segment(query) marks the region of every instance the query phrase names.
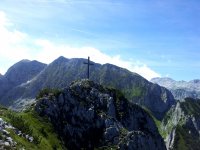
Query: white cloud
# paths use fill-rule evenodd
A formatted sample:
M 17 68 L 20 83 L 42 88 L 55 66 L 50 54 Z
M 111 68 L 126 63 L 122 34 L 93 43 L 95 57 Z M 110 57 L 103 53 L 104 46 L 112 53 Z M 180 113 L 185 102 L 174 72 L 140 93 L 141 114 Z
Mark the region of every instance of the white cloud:
M 11 28 L 13 27 L 13 26 L 6 17 L 5 13 L 0 11 L 0 42 L 1 40 L 0 47 L 0 56 L 2 60 L 2 58 L 6 58 L 9 60 L 17 61 L 23 57 L 27 57 L 28 55 L 26 54 L 28 54 L 24 44 L 25 44 L 24 41 L 27 40 L 28 36 L 24 33 L 21 32 Z
M 40 47 L 40 49 L 41 51 L 36 55 L 36 59 L 42 61 L 46 63 L 50 63 L 53 60 L 57 58 L 62 55 L 68 58 L 87 58 L 89 55 L 92 59 L 92 61 L 94 61 L 97 63 L 103 64 L 108 63 L 114 64 L 121 67 L 126 68 L 141 75 L 147 79 L 149 80 L 154 77 L 160 77 L 160 74 L 157 73 L 144 64 L 138 64 L 137 62 L 131 61 L 126 61 L 121 59 L 120 55 L 112 56 L 106 55 L 108 54 L 103 53 L 99 50 L 95 48 L 91 47 L 83 47 L 79 48 L 71 47 L 67 45 L 58 45 L 47 40 L 45 40 L 39 39 L 41 40 L 36 40 L 35 44 Z
M 108 55 L 93 47 L 72 47 L 66 44 L 62 44 L 54 43 L 51 41 L 44 39 L 32 39 L 30 35 L 21 32 L 14 29 L 14 25 L 12 25 L 6 17 L 5 13 L 0 11 L 0 41 L 1 39 L 0 48 L 0 60 L 5 60 L 9 60 L 10 63 L 4 62 L 3 66 L 1 61 L 0 70 L 1 73 L 5 73 L 6 69 L 18 61 L 22 59 L 31 59 L 31 60 L 35 59 L 42 62 L 47 63 L 51 62 L 60 56 L 64 56 L 68 58 L 86 58 L 89 56 L 91 57 L 92 61 L 103 64 L 106 63 L 111 63 L 130 70 L 133 72 L 137 72 L 148 80 L 154 77 L 160 77 L 160 75 L 154 71 L 144 64 L 139 64 L 133 61 L 124 60 L 118 55 L 112 56 Z

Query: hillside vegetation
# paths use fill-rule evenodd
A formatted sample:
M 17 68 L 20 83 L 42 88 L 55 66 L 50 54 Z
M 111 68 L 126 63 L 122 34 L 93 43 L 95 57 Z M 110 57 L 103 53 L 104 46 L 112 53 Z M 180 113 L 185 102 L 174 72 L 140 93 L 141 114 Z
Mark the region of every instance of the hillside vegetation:
M 48 121 L 46 118 L 39 117 L 36 112 L 32 109 L 30 109 L 24 112 L 14 112 L 4 107 L 0 107 L 0 118 L 2 118 L 6 123 L 13 127 L 11 128 L 5 128 L 5 130 L 10 134 L 4 135 L 2 130 L 0 131 L 1 135 L 1 139 L 5 142 L 1 144 L 3 146 L 5 143 L 7 138 L 10 137 L 12 138 L 15 144 L 13 146 L 10 142 L 8 146 L 4 146 L 4 149 L 21 149 L 23 148 L 27 150 L 35 149 L 44 149 L 53 150 L 60 149 L 60 150 L 64 148 L 62 145 L 60 140 L 54 130 L 52 125 Z

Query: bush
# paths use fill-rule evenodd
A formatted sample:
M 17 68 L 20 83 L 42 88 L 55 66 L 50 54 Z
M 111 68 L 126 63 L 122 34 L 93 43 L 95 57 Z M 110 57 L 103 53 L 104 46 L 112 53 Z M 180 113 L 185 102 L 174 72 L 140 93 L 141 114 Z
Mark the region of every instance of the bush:
M 46 139 L 48 136 L 47 132 L 46 132 L 44 127 L 43 127 L 39 129 L 40 132 Z
M 40 144 L 42 139 L 39 135 L 33 135 L 33 142 L 36 144 Z
M 10 123 L 19 130 L 20 130 L 24 133 L 31 135 L 32 133 L 32 129 L 31 129 L 29 124 L 20 116 L 13 115 L 12 113 L 8 113 L 7 115 L 10 120 Z
M 61 93 L 62 91 L 58 89 L 55 89 L 45 88 L 41 90 L 36 97 L 36 99 L 42 98 L 42 97 L 51 95 L 51 94 L 56 97 L 58 97 Z

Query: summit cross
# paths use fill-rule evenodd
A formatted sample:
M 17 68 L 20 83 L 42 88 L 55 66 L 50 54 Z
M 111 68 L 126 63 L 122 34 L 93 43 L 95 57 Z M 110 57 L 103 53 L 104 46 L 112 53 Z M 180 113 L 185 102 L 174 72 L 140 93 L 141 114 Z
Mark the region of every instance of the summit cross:
M 88 57 L 88 62 L 84 62 L 85 65 L 86 63 L 88 68 L 87 69 L 87 77 L 89 80 L 90 72 L 90 66 L 93 65 L 95 65 L 90 62 L 90 57 Z

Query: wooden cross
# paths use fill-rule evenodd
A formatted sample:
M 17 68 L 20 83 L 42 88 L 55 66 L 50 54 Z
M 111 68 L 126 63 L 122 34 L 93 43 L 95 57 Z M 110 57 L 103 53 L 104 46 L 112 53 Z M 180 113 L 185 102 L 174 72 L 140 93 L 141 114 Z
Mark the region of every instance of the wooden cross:
M 91 65 L 95 65 L 90 62 L 90 57 L 88 57 L 88 62 L 84 62 L 85 65 L 86 63 L 88 67 L 87 72 L 87 77 L 89 80 L 90 67 Z

